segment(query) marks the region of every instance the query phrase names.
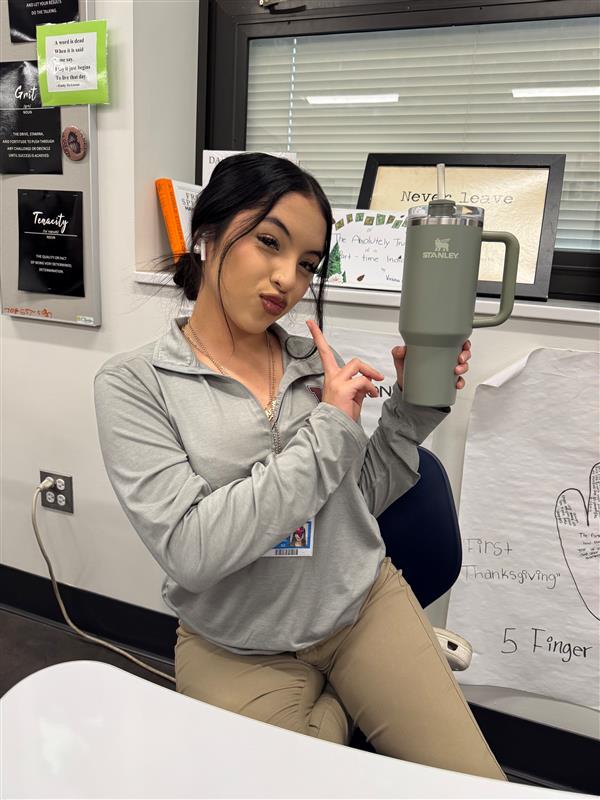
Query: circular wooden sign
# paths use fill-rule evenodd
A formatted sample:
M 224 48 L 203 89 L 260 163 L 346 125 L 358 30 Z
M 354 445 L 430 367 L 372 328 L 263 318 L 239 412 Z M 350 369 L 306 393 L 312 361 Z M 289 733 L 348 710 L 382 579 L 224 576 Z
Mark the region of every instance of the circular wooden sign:
M 87 153 L 88 145 L 85 135 L 77 126 L 68 126 L 62 131 L 61 138 L 61 146 L 64 153 L 70 160 L 79 161 L 83 159 Z

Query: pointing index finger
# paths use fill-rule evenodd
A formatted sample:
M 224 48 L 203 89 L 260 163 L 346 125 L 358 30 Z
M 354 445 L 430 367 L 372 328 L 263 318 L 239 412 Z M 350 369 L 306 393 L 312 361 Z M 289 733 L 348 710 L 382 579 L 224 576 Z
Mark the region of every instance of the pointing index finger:
M 319 327 L 313 320 L 307 320 L 307 325 L 319 352 L 325 373 L 329 373 L 333 371 L 337 371 L 339 367 L 335 358 L 332 350 Z

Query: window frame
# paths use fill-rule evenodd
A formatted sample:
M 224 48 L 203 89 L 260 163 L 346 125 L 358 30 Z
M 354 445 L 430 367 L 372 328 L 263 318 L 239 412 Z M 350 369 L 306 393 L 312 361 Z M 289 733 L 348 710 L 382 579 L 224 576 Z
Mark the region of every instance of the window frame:
M 434 27 L 444 27 L 600 16 L 600 0 L 493 0 L 484 4 L 479 0 L 420 0 L 416 2 L 399 2 L 395 0 L 277 0 L 267 7 L 261 7 L 258 0 L 200 0 L 196 156 L 196 183 L 200 184 L 202 176 L 202 153 L 203 149 L 246 150 L 246 132 L 249 49 L 252 39 Z M 600 302 L 600 251 L 554 249 L 548 298 Z

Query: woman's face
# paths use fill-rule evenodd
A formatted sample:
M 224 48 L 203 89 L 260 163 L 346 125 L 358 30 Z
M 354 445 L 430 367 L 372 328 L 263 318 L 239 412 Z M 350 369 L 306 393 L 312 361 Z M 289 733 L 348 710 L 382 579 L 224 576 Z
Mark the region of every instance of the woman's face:
M 326 224 L 319 206 L 315 200 L 296 193 L 289 193 L 281 198 L 257 226 L 233 245 L 225 259 L 221 275 L 221 296 L 225 310 L 231 322 L 241 330 L 248 333 L 259 333 L 290 310 L 304 295 L 321 260 L 326 234 Z M 218 299 L 217 280 L 220 246 L 214 247 L 207 243 L 207 282 Z M 231 222 L 220 241 L 226 241 L 253 213 L 248 211 L 239 213 Z M 269 306 L 260 296 L 270 295 L 281 301 L 281 306 Z

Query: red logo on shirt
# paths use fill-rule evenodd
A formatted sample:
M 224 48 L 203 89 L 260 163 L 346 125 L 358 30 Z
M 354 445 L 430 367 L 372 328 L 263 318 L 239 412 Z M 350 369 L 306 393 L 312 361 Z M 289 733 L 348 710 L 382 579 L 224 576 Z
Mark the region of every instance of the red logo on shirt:
M 318 386 L 307 386 L 306 388 L 316 397 L 318 402 L 322 402 L 322 387 Z

